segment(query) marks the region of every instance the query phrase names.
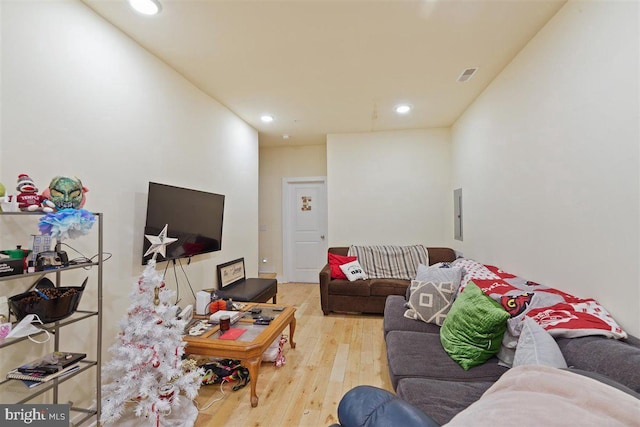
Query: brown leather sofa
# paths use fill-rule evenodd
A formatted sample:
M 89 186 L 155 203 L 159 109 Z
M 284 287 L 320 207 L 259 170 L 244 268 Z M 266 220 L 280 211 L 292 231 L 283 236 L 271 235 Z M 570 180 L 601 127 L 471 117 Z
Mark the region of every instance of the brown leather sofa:
M 343 279 L 332 279 L 328 263 L 319 273 L 321 304 L 324 315 L 334 312 L 353 312 L 383 314 L 387 295 L 404 295 L 411 281 L 396 279 L 379 279 L 359 280 L 351 282 Z M 451 262 L 456 259 L 455 250 L 448 248 L 436 247 L 434 248 L 427 248 L 428 252 L 430 265 L 440 262 Z M 331 247 L 328 252 L 340 255 L 347 255 L 349 247 Z

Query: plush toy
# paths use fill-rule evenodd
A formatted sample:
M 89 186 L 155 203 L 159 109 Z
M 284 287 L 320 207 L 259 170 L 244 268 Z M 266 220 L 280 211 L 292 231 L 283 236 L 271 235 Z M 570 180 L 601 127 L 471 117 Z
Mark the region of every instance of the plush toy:
M 50 200 L 58 210 L 70 208 L 79 209 L 84 206 L 86 200 L 85 193 L 89 190 L 83 186 L 81 180 L 76 177 L 70 178 L 72 177 L 55 176 L 52 180 L 48 188 L 43 191 L 43 196 Z
M 15 212 L 19 211 L 17 203 L 15 194 L 6 194 L 6 188 L 0 182 L 0 212 Z
M 18 208 L 22 211 L 34 211 L 53 212 L 54 204 L 49 201 L 42 195 L 37 194 L 38 190 L 33 181 L 27 174 L 20 174 L 18 177 L 16 189 L 19 193 L 16 198 L 18 204 Z
M 0 202 L 4 202 L 5 200 L 4 198 L 6 190 L 3 184 L 1 182 L 0 184 Z M 0 212 L 2 212 L 2 208 L 0 204 Z

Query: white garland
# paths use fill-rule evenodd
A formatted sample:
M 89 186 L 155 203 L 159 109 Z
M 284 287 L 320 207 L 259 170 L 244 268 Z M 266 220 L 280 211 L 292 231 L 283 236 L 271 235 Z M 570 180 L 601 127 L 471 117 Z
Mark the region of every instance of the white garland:
M 182 359 L 185 343 L 181 340 L 186 321 L 176 319 L 177 307 L 169 303 L 175 292 L 166 288 L 161 275 L 155 269 L 155 260 L 151 259 L 148 263 L 138 282 L 130 293 L 131 304 L 126 315 L 119 323 L 121 330 L 117 342 L 108 350 L 114 357 L 103 369 L 104 378 L 108 381 L 102 388 L 103 397 L 101 421 L 106 424 L 112 423 L 122 417 L 125 402 L 135 402 L 135 414 L 140 417 L 147 417 L 150 423 L 158 425 L 162 416 L 170 413 L 171 408 L 179 405 L 178 393 L 182 392 L 190 399 L 194 399 L 201 384 L 202 369 L 183 371 Z M 155 305 L 156 291 L 159 304 Z

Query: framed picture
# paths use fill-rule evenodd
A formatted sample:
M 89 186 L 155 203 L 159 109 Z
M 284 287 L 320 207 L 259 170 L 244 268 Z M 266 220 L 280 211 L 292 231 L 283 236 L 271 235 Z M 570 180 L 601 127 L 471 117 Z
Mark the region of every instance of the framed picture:
M 240 258 L 217 266 L 218 285 L 220 290 L 224 287 L 232 284 L 238 281 L 245 279 L 245 275 L 244 258 Z

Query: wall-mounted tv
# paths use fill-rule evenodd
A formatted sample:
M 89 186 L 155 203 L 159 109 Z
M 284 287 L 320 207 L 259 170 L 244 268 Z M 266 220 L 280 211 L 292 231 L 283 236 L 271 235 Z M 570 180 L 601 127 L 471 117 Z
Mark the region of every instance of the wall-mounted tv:
M 149 187 L 144 235 L 158 235 L 167 223 L 168 227 L 167 237 L 179 239 L 166 247 L 166 257 L 156 256 L 158 262 L 168 260 L 187 257 L 221 250 L 224 207 L 225 195 L 218 194 L 151 182 L 149 182 Z M 143 256 L 150 246 L 150 242 L 144 237 L 142 264 L 145 265 L 152 255 Z

